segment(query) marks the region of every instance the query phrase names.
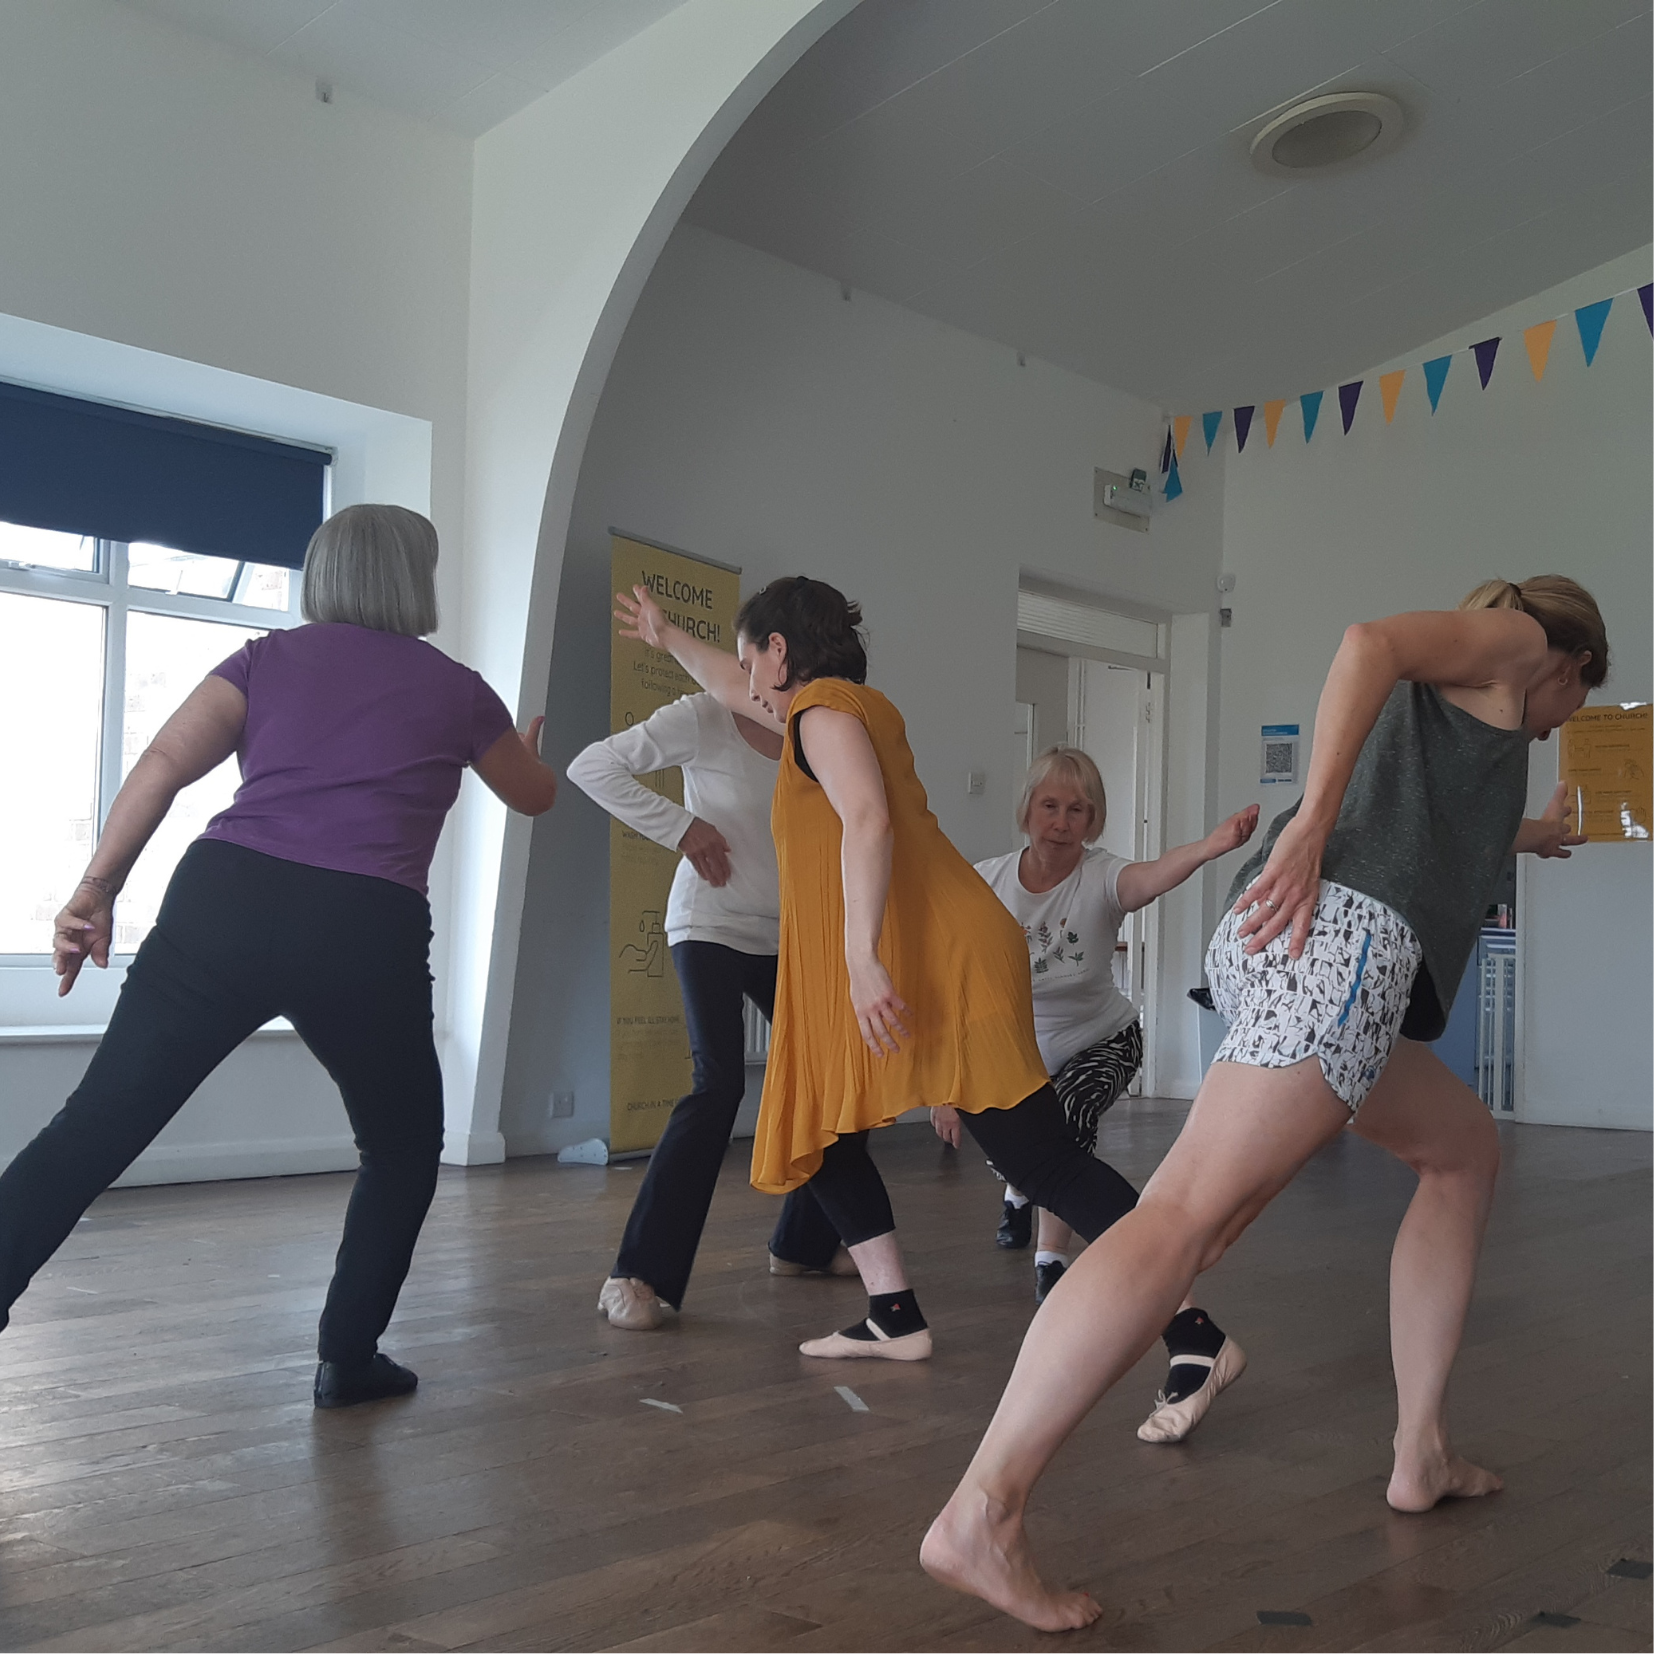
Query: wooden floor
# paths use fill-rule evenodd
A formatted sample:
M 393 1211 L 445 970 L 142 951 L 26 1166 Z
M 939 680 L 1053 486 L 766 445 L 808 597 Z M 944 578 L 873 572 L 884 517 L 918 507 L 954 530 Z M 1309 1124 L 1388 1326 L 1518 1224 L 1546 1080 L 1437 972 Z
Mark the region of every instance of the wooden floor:
M 1205 1300 L 1251 1353 L 1250 1371 L 1185 1447 L 1144 1447 L 1132 1435 L 1161 1377 L 1151 1357 L 1096 1410 L 1043 1486 L 1032 1528 L 1052 1575 L 1087 1586 L 1106 1606 L 1098 1627 L 1065 1639 L 1041 1638 L 928 1582 L 914 1563 L 919 1536 L 963 1468 L 998 1395 L 1031 1311 L 1031 1258 L 994 1249 L 995 1186 L 974 1148 L 955 1156 L 920 1129 L 896 1128 L 877 1140 L 938 1352 L 925 1366 L 805 1363 L 795 1343 L 858 1315 L 856 1283 L 771 1279 L 762 1264 L 772 1202 L 745 1187 L 743 1144 L 732 1151 L 682 1324 L 653 1336 L 612 1331 L 593 1308 L 640 1172 L 528 1161 L 445 1174 L 388 1347 L 418 1368 L 424 1385 L 412 1400 L 324 1415 L 309 1406 L 314 1326 L 349 1180 L 331 1176 L 123 1191 L 104 1197 L 19 1307 L 0 1348 L 0 1646 L 48 1649 L 1419 1649 L 1647 1649 L 1649 1645 L 1650 1138 L 1641 1134 L 1505 1127 L 1506 1173 L 1455 1395 L 1460 1445 L 1508 1479 L 1499 1497 L 1403 1518 L 1382 1503 L 1392 1411 L 1386 1347 L 1386 1243 L 1409 1192 L 1410 1176 L 1355 1139 L 1325 1152 L 1209 1278 Z M 1182 1105 L 1136 1101 L 1110 1117 L 1104 1149 L 1134 1179 L 1150 1171 L 1181 1121 Z M 1263 1625 L 1259 1611 L 1307 1616 L 1309 1624 Z

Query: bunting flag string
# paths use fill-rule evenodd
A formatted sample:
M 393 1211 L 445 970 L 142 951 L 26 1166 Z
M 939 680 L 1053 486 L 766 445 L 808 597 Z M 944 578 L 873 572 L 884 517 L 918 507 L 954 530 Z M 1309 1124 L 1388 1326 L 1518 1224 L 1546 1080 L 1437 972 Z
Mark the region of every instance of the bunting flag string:
M 1594 365 L 1615 300 L 1635 290 L 1650 337 L 1654 337 L 1654 282 L 1645 284 L 1571 310 L 1586 368 Z M 1161 464 L 1166 499 L 1185 492 L 1178 469 L 1195 416 L 1184 414 L 1169 419 Z M 1523 329 L 1521 336 L 1535 383 L 1544 383 L 1557 330 L 1566 315 L 1540 321 Z M 1457 351 L 1421 363 L 1421 374 L 1431 414 L 1437 413 Z M 1490 386 L 1503 335 L 1471 343 L 1465 350 L 1473 357 L 1481 390 Z M 1393 424 L 1409 369 L 1402 368 L 1377 376 L 1385 425 Z M 1336 387 L 1343 433 L 1350 434 L 1366 380 L 1357 378 Z M 1314 439 L 1325 394 L 1319 389 L 1297 396 L 1306 446 Z M 1237 453 L 1244 453 L 1260 404 L 1244 404 L 1230 409 Z M 1273 449 L 1289 398 L 1276 398 L 1261 404 L 1267 446 Z M 1208 453 L 1213 449 L 1225 419 L 1224 409 L 1203 412 L 1199 418 Z

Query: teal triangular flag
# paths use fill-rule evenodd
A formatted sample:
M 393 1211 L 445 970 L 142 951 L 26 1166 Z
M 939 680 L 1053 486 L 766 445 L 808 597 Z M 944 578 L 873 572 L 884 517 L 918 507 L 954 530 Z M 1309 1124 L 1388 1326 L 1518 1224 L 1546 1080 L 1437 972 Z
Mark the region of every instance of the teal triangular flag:
M 1613 301 L 1609 298 L 1575 310 L 1574 314 L 1586 364 L 1590 366 L 1599 347 L 1604 326 Z
M 1207 412 L 1202 415 L 1202 427 L 1208 452 L 1210 452 L 1221 424 L 1222 418 L 1222 410 L 1211 412 Z
M 1434 359 L 1423 364 L 1423 371 L 1432 412 L 1436 411 L 1444 384 L 1453 358 L 1449 355 Z
M 1169 471 L 1163 493 L 1167 501 L 1175 500 L 1184 491 L 1180 479 L 1178 462 L 1174 451 L 1171 459 Z
M 1317 422 L 1324 393 L 1320 391 L 1303 394 L 1300 399 L 1306 445 L 1311 439 Z

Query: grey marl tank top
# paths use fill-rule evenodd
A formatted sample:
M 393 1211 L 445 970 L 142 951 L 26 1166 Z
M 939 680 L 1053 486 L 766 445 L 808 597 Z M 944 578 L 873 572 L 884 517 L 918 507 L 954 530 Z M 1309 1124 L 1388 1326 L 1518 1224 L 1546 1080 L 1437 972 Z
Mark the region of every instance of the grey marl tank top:
M 1397 683 L 1363 745 L 1323 858 L 1322 877 L 1374 898 L 1398 913 L 1418 936 L 1424 957 L 1401 1032 L 1411 1039 L 1432 1040 L 1441 1035 L 1501 869 L 1512 848 L 1526 802 L 1529 737 L 1525 729 L 1503 730 L 1486 723 L 1448 701 L 1431 684 Z M 1238 873 L 1227 898 L 1230 907 L 1261 870 L 1283 827 L 1298 813 L 1296 804 L 1273 820 L 1263 844 Z

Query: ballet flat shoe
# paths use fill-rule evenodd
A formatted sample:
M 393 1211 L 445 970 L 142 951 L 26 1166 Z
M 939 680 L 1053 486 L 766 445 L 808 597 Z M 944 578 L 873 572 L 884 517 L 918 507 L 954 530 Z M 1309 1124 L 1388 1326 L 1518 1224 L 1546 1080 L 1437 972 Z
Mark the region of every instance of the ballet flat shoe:
M 800 1277 L 809 1275 L 847 1278 L 859 1276 L 856 1264 L 842 1245 L 825 1268 L 816 1268 L 781 1258 L 772 1252 L 768 1254 L 769 1274 L 780 1277 Z
M 1243 1373 L 1247 1364 L 1245 1353 L 1232 1339 L 1226 1337 L 1207 1379 L 1197 1391 L 1175 1403 L 1166 1402 L 1163 1391 L 1157 1399 L 1154 1410 L 1136 1432 L 1139 1440 L 1150 1443 L 1177 1443 L 1187 1438 L 1206 1415 L 1216 1397 Z
M 1002 1214 L 996 1233 L 996 1244 L 999 1248 L 1009 1250 L 1026 1249 L 1033 1239 L 1033 1222 L 1035 1209 L 1031 1200 L 1018 1207 L 1007 1201 L 1002 1204 Z
M 894 1338 L 880 1332 L 870 1321 L 874 1336 L 872 1340 L 849 1338 L 841 1331 L 803 1342 L 799 1347 L 801 1355 L 829 1359 L 881 1359 L 910 1362 L 928 1359 L 932 1354 L 931 1334 L 928 1328 Z
M 610 1325 L 627 1330 L 654 1330 L 659 1328 L 665 1319 L 666 1307 L 647 1283 L 636 1278 L 612 1277 L 605 1281 L 597 1305 L 598 1312 L 606 1316 Z

